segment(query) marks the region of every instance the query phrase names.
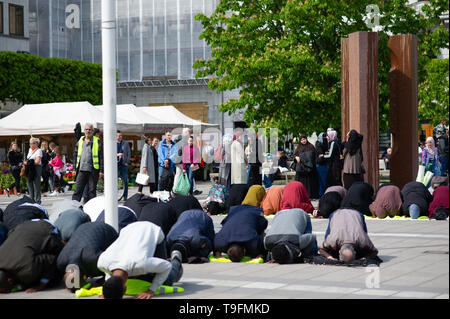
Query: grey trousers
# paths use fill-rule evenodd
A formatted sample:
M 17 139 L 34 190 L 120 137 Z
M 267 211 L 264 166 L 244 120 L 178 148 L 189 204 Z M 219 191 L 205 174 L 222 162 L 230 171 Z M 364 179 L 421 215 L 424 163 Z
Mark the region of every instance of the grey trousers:
M 35 165 L 35 175 L 33 179 L 28 178 L 28 189 L 30 197 L 36 202 L 36 203 L 41 204 L 41 184 L 42 166 L 40 165 Z

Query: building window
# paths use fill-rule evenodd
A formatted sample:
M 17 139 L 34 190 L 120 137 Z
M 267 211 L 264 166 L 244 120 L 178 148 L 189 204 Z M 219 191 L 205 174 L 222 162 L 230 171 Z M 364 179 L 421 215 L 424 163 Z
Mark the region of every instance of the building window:
M 23 6 L 13 5 L 14 4 L 9 4 L 9 33 L 10 35 L 23 36 L 24 34 L 24 13 Z
M 0 34 L 3 34 L 3 2 L 0 2 Z

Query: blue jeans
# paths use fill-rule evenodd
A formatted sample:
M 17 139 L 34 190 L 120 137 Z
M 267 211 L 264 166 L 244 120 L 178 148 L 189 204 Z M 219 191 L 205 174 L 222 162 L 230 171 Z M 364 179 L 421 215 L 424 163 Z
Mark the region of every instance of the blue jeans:
M 441 176 L 445 176 L 448 172 L 449 166 L 449 157 L 447 156 L 443 157 L 439 157 L 439 160 L 441 168 L 440 174 Z
M 191 170 L 190 165 L 191 164 L 186 164 L 185 169 L 187 176 L 189 180 L 190 184 L 189 194 L 192 195 L 193 195 L 194 181 L 194 171 Z
M 118 174 L 121 179 L 122 179 L 124 189 L 123 196 L 125 200 L 128 196 L 128 166 L 127 166 L 120 164 L 118 166 Z
M 409 214 L 412 219 L 417 219 L 420 215 L 420 210 L 419 206 L 415 204 L 411 204 L 409 207 Z
M 319 190 L 318 194 L 319 198 L 324 194 L 327 187 L 327 179 L 328 169 L 328 165 L 322 165 L 316 164 L 319 180 Z

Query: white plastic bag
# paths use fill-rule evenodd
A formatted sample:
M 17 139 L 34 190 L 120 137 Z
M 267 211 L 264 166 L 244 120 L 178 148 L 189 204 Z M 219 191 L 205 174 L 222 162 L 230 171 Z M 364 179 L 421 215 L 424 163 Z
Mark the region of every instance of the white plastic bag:
M 430 171 L 427 171 L 423 179 L 423 182 L 422 183 L 426 186 L 428 185 L 434 175 L 434 173 Z
M 418 171 L 416 179 L 417 182 L 423 182 L 425 171 L 425 165 L 419 165 Z

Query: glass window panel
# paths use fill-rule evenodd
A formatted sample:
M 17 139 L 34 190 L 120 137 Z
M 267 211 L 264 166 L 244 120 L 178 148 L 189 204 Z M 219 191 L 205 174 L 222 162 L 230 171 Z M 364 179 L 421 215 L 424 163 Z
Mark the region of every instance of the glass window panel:
M 3 34 L 3 4 L 4 3 L 0 2 L 0 34 Z
M 117 37 L 118 59 L 119 81 L 129 81 L 129 75 L 128 68 L 129 64 L 128 45 L 128 0 L 117 0 Z
M 24 34 L 24 17 L 23 6 L 13 5 L 14 4 L 9 4 L 9 33 L 10 35 L 23 36 Z
M 140 54 L 140 21 L 139 0 L 130 0 L 130 11 L 129 15 L 130 19 L 129 26 L 130 24 L 130 36 L 129 40 L 130 44 L 130 80 L 141 80 L 140 69 L 141 69 Z
M 153 63 L 154 53 L 153 30 L 153 9 L 155 0 L 143 0 L 143 10 L 142 14 L 143 18 L 142 24 L 143 48 L 143 77 L 149 77 L 153 76 Z

